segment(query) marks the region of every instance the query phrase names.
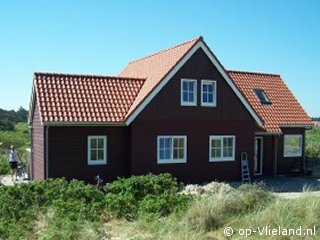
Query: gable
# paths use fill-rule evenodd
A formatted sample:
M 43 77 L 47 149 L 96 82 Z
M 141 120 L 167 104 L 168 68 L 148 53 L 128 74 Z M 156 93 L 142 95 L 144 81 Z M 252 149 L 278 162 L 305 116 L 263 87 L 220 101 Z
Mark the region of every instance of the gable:
M 203 50 L 199 48 L 159 92 L 141 112 L 137 117 L 136 122 L 140 119 L 156 119 L 163 120 L 167 119 L 184 120 L 202 120 L 206 121 L 210 120 L 221 121 L 254 121 L 249 113 L 235 94 L 217 69 L 212 63 Z M 181 79 L 194 79 L 197 83 L 197 106 L 181 106 Z M 217 103 L 216 107 L 209 107 L 201 106 L 201 82 L 203 79 L 216 81 L 217 91 Z
M 216 68 L 247 110 L 254 119 L 259 126 L 263 126 L 263 123 L 247 101 L 241 94 L 220 63 L 207 46 L 203 41 L 202 36 L 194 41 L 193 41 L 191 46 L 188 46 L 187 51 L 170 70 L 166 75 L 159 79 L 159 76 L 150 79 L 148 75 L 148 70 L 153 77 L 155 71 L 162 69 L 161 65 L 167 66 L 166 58 L 164 57 L 162 60 L 162 65 L 160 61 L 156 66 L 152 60 L 152 55 L 148 62 L 144 62 L 144 68 L 146 72 L 147 79 L 146 80 L 146 85 L 150 84 L 154 87 L 148 91 L 140 91 L 133 105 L 130 109 L 126 117 L 126 125 L 129 125 L 149 103 L 170 80 L 180 69 L 193 55 L 198 49 L 202 49 L 212 63 Z M 135 74 L 134 68 L 136 68 L 129 65 L 122 72 L 120 75 L 123 76 L 130 76 L 130 74 Z M 137 72 L 139 72 L 141 67 L 137 62 L 136 64 Z M 158 59 L 161 53 L 160 52 L 157 56 Z M 150 66 L 154 68 L 149 69 Z M 128 68 L 131 70 L 126 70 Z

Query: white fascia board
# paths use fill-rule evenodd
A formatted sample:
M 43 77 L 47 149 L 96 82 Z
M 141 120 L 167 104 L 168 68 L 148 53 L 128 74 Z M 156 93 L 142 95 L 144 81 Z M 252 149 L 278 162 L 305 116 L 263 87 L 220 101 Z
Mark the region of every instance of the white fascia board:
M 197 50 L 201 48 L 205 53 L 213 64 L 217 69 L 240 100 L 255 120 L 258 126 L 262 127 L 263 123 L 242 95 L 224 70 L 213 55 L 206 45 L 201 41 L 197 42 L 189 52 L 181 59 L 179 63 L 174 66 L 174 67 L 165 77 L 158 85 L 147 97 L 129 117 L 125 122 L 126 125 L 130 125 L 131 123 L 148 104 L 162 89 L 168 82 L 192 56 Z

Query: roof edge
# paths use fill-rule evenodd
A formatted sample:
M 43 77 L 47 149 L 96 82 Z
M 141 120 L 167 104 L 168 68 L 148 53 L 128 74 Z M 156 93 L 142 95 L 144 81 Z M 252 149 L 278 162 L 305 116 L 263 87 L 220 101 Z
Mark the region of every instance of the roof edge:
M 136 59 L 129 62 L 128 65 L 132 63 L 134 63 L 145 59 L 162 53 L 173 49 L 189 43 L 194 41 L 195 43 L 201 40 L 202 42 L 203 38 L 200 34 L 200 36 L 198 36 L 190 40 L 188 40 L 179 44 L 172 46 L 156 52 L 149 55 L 145 56 L 141 58 Z
M 115 76 L 103 75 L 99 75 L 81 74 L 67 73 L 63 73 L 45 72 L 34 72 L 34 76 L 41 75 L 55 76 L 59 76 L 78 77 L 86 77 L 103 78 L 117 79 L 124 80 L 144 80 L 145 82 L 146 78 L 142 78 L 126 77 Z
M 239 70 L 233 70 L 227 69 L 225 70 L 229 73 L 237 73 L 244 74 L 257 75 L 272 76 L 281 77 L 281 75 L 276 73 L 272 73 L 260 72 L 251 71 Z

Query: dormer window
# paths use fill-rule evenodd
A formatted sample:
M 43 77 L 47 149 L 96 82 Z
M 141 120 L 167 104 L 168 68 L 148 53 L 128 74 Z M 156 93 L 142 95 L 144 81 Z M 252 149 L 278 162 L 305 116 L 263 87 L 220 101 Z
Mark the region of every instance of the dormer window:
M 263 89 L 256 89 L 258 88 L 254 89 L 253 90 L 258 98 L 262 104 L 271 104 L 271 102 L 267 95 Z
M 181 79 L 181 105 L 184 106 L 196 106 L 197 104 L 197 80 L 193 79 Z

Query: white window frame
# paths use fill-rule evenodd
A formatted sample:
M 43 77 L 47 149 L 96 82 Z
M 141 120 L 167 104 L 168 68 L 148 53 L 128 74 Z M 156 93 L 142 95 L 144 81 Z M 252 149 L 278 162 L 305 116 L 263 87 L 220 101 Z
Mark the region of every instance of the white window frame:
M 160 164 L 164 164 L 181 163 L 186 163 L 187 161 L 187 136 L 183 135 L 161 135 L 157 136 L 157 163 Z M 171 157 L 168 159 L 160 159 L 160 139 L 162 139 L 163 138 L 172 138 L 172 148 Z M 177 159 L 173 159 L 173 143 L 175 138 L 182 138 L 184 141 L 184 158 Z
M 286 134 L 284 135 L 283 148 L 283 156 L 286 157 L 302 157 L 302 153 L 303 151 L 302 146 L 303 148 L 303 135 L 301 134 Z M 286 143 L 286 138 L 300 138 L 300 147 L 299 145 L 300 150 L 299 153 L 295 154 L 290 154 L 286 153 L 285 149 Z
M 210 135 L 209 138 L 209 162 L 222 162 L 231 161 L 235 161 L 235 153 L 236 139 L 235 135 Z M 224 146 L 223 145 L 223 140 L 226 138 L 232 138 L 233 140 L 233 146 L 232 156 L 230 157 L 223 157 L 223 150 Z M 211 144 L 212 140 L 220 140 L 221 142 L 221 156 L 215 158 L 211 156 L 211 148 L 212 148 Z
M 181 89 L 180 93 L 181 97 L 181 106 L 197 106 L 197 80 L 195 79 L 190 79 L 182 78 L 181 81 Z M 194 92 L 193 94 L 194 100 L 193 102 L 185 101 L 184 102 L 183 95 L 183 83 L 186 82 L 190 82 L 194 83 Z
M 217 82 L 214 80 L 203 79 L 202 81 L 201 79 L 201 106 L 210 107 L 216 107 L 217 103 Z M 203 89 L 203 85 L 210 85 L 212 84 L 213 86 L 213 102 L 203 102 L 203 96 L 204 94 Z
M 91 135 L 87 137 L 87 161 L 88 165 L 103 165 L 107 164 L 107 136 L 97 135 Z M 92 160 L 91 157 L 91 144 L 90 144 L 92 139 L 102 139 L 103 141 L 103 159 L 101 160 Z

